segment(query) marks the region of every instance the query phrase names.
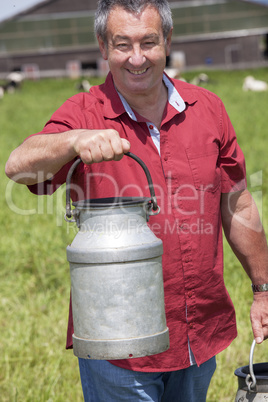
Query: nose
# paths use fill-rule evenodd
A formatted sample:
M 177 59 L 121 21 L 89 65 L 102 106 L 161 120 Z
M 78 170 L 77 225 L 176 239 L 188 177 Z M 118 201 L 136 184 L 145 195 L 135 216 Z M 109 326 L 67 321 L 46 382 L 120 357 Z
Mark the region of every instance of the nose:
M 138 67 L 142 66 L 145 63 L 146 59 L 140 46 L 141 45 L 137 45 L 133 46 L 130 57 L 129 56 L 129 61 L 133 67 Z

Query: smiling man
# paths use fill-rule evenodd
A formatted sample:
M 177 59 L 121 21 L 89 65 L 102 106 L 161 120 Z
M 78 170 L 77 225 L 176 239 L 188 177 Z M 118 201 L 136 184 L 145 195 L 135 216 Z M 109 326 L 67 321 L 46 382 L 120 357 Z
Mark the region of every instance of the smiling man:
M 171 28 L 166 38 L 164 37 L 161 18 L 156 8 L 149 5 L 140 13 L 132 14 L 118 6 L 113 8 L 107 21 L 107 36 L 104 38 L 99 34 L 98 39 L 101 52 L 104 59 L 108 60 L 114 83 L 117 89 L 133 109 L 144 117 L 153 122 L 160 128 L 163 112 L 165 108 L 168 97 L 168 92 L 163 80 L 163 72 L 166 62 L 166 57 L 169 55 L 171 42 L 172 29 Z M 158 113 L 154 112 L 158 109 Z
M 170 349 L 157 355 L 114 361 L 101 361 L 79 358 L 80 372 L 85 401 L 100 402 L 120 401 L 205 402 L 208 387 L 216 366 L 215 356 L 229 345 L 237 335 L 234 309 L 223 280 L 222 225 L 229 242 L 252 282 L 254 294 L 251 315 L 254 337 L 259 344 L 268 337 L 268 252 L 266 240 L 256 207 L 246 187 L 246 176 L 244 158 L 237 142 L 235 133 L 221 100 L 209 91 L 177 80 L 171 80 L 164 72 L 166 58 L 170 52 L 172 29 L 172 18 L 168 2 L 164 0 L 99 0 L 94 27 L 102 55 L 109 63 L 110 71 L 104 84 L 90 88 L 90 93 L 78 94 L 66 101 L 53 115 L 42 131 L 31 136 L 11 154 L 6 166 L 6 173 L 12 179 L 25 184 L 36 194 L 50 194 L 65 182 L 67 173 L 75 158 L 81 157 L 83 162 L 72 177 L 77 191 L 72 194 L 73 201 L 78 199 L 149 195 L 149 191 L 146 180 L 129 158 L 122 158 L 130 149 L 143 160 L 151 173 L 161 213 L 150 218 L 150 227 L 163 242 L 163 271 L 166 315 L 170 336 Z M 71 307 L 66 348 L 72 348 L 73 321 Z

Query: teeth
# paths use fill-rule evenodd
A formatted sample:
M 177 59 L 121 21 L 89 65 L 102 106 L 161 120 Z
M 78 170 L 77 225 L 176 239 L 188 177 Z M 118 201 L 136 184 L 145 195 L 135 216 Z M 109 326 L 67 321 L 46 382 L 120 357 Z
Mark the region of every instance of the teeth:
M 135 75 L 140 75 L 146 72 L 147 69 L 142 70 L 138 71 L 133 70 L 129 70 L 130 72 L 131 73 Z

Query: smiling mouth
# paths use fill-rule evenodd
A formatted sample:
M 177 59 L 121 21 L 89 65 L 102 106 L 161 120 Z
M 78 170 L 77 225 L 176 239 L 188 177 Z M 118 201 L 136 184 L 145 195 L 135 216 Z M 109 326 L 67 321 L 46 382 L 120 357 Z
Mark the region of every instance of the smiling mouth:
M 148 69 L 147 67 L 146 69 L 140 70 L 128 70 L 131 74 L 136 75 L 141 75 L 145 73 Z

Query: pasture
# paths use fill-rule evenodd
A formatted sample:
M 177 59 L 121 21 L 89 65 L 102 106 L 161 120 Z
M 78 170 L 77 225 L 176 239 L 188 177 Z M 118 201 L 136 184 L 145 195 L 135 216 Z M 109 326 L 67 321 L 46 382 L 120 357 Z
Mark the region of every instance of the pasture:
M 0 204 L 1 239 L 0 244 L 0 326 L 1 330 L 0 347 L 0 402 L 7 402 L 74 402 L 83 401 L 77 362 L 71 351 L 65 351 L 65 339 L 67 324 L 70 284 L 68 264 L 66 260 L 65 248 L 74 236 L 75 228 L 64 221 L 64 189 L 60 189 L 51 197 L 35 197 L 24 186 L 13 183 L 6 178 L 4 172 L 5 163 L 11 151 L 22 142 L 24 138 L 33 133 L 40 131 L 55 109 L 76 92 L 76 81 L 62 79 L 24 82 L 22 89 L 13 94 L 7 94 L 0 102 L 1 157 Z M 242 92 L 243 78 L 250 74 L 256 78 L 268 81 L 268 68 L 249 71 L 208 71 L 209 82 L 203 85 L 221 97 L 230 116 L 237 133 L 238 141 L 246 156 L 248 185 L 258 203 L 264 226 L 268 234 L 268 169 L 267 165 L 268 141 L 268 93 Z M 235 369 L 248 363 L 248 358 L 252 337 L 249 315 L 252 298 L 251 284 L 249 280 L 227 244 L 225 244 L 225 282 L 236 309 L 238 329 L 238 336 L 228 349 L 221 353 L 217 359 L 218 367 L 209 389 L 208 402 L 230 402 L 234 400 L 237 387 L 237 380 L 233 374 Z M 254 362 L 268 361 L 268 340 L 260 346 L 255 347 Z M 190 72 L 183 75 L 188 81 L 198 73 Z M 99 82 L 92 79 L 91 84 Z

